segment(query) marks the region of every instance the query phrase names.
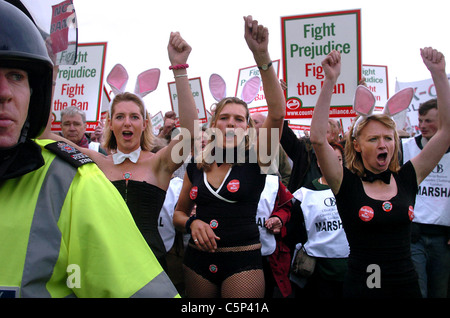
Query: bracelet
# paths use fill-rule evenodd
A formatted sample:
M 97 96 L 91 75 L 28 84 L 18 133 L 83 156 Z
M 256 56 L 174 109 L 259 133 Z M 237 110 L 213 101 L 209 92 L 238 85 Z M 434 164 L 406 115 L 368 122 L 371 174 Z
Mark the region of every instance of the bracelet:
M 193 221 L 197 219 L 196 215 L 191 216 L 186 222 L 185 227 L 187 233 L 190 234 L 191 234 L 191 230 L 190 227 Z
M 185 69 L 189 67 L 189 65 L 187 64 L 177 64 L 179 65 L 169 66 L 169 70 L 176 70 Z
M 177 78 L 184 77 L 188 77 L 188 74 L 182 74 L 178 75 L 175 75 L 174 78 L 176 79 Z

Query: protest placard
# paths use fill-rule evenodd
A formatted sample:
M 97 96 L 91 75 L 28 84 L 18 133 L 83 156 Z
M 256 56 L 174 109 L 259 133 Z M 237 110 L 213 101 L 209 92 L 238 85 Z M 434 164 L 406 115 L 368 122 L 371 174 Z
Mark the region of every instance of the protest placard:
M 340 51 L 342 63 L 341 74 L 335 86 L 331 103 L 330 117 L 355 117 L 352 105 L 355 90 L 361 77 L 361 14 L 360 9 L 352 10 L 291 16 L 281 18 L 284 77 L 286 84 L 286 118 L 311 118 L 324 78 L 324 73 L 320 62 L 333 50 Z
M 50 51 L 54 58 L 54 63 L 57 65 L 67 65 L 72 64 L 76 61 L 77 53 L 78 33 L 76 15 L 72 0 L 64 0 L 66 1 L 58 2 L 51 6 L 51 18 L 49 34 L 50 34 Z M 45 11 L 46 2 L 41 3 L 44 7 L 44 8 L 38 8 Z M 38 11 L 43 15 L 42 11 Z
M 196 106 L 198 114 L 198 118 L 200 123 L 205 123 L 207 120 L 203 91 L 202 86 L 201 79 L 202 78 L 199 77 L 195 78 L 189 79 L 189 83 Z M 172 109 L 176 114 L 179 118 L 178 103 L 178 97 L 175 82 L 169 82 L 168 85 L 171 104 Z M 179 123 L 177 119 L 176 124 L 178 128 Z
M 413 98 L 408 108 L 404 121 L 403 126 L 399 127 L 401 129 L 405 129 L 409 133 L 419 133 L 418 124 L 418 111 L 420 104 L 437 97 L 435 86 L 432 78 L 428 79 L 410 82 L 402 82 L 396 81 L 396 85 L 395 88 L 396 92 L 408 87 L 414 88 L 415 93 Z M 447 74 L 448 79 L 450 80 L 450 74 Z
M 52 118 L 51 131 L 61 131 L 60 125 L 61 121 L 60 111 L 69 106 L 76 106 L 86 113 L 87 125 L 86 132 L 93 132 L 100 117 L 102 104 L 101 103 L 103 91 L 103 83 L 105 60 L 107 43 L 104 42 L 100 43 L 94 43 L 78 44 L 78 51 L 76 61 L 74 65 L 60 65 L 56 79 L 54 95 L 51 108 Z
M 237 80 L 235 96 L 241 98 L 242 91 L 245 84 L 249 79 L 255 76 L 261 77 L 259 68 L 256 65 L 244 68 L 241 68 L 238 72 L 238 80 Z M 264 92 L 263 88 L 262 79 L 258 95 L 255 98 L 252 102 L 248 104 L 249 111 L 252 113 L 257 112 L 267 112 L 267 103 Z M 273 60 L 272 66 L 276 71 L 277 76 L 279 76 L 280 60 Z
M 151 117 L 151 122 L 153 130 L 154 135 L 158 135 L 159 131 L 160 128 L 164 126 L 164 117 L 161 110 L 158 113 Z
M 364 64 L 362 68 L 362 74 L 365 79 L 366 86 L 373 94 L 376 100 L 375 104 L 377 108 L 384 107 L 386 103 L 389 98 L 388 73 L 387 66 L 377 65 L 370 65 Z

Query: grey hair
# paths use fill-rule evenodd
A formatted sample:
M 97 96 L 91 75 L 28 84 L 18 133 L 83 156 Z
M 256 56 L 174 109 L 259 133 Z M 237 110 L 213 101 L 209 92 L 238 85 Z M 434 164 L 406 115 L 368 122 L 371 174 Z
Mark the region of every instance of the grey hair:
M 82 119 L 83 123 L 86 123 L 86 115 L 84 111 L 83 111 L 79 108 L 75 106 L 69 106 L 61 111 L 61 122 L 63 117 L 63 116 L 68 115 L 66 116 L 71 116 L 80 115 Z

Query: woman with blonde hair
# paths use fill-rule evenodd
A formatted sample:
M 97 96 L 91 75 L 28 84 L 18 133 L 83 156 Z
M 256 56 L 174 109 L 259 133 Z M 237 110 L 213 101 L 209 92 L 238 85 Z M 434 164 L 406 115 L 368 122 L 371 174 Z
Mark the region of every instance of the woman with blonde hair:
M 421 297 L 416 273 L 411 259 L 410 244 L 411 222 L 414 217 L 414 205 L 418 186 L 436 165 L 450 145 L 450 88 L 445 69 L 445 59 L 441 53 L 431 48 L 423 48 L 421 52 L 422 60 L 432 75 L 440 105 L 439 110 L 440 126 L 438 131 L 421 153 L 400 167 L 398 160 L 399 141 L 394 122 L 390 116 L 385 114 L 361 116 L 354 124 L 348 135 L 346 146 L 346 166 L 341 168 L 326 139 L 326 126 L 333 89 L 340 73 L 341 61 L 340 54 L 334 50 L 322 62 L 326 77 L 314 111 L 311 126 L 311 138 L 322 172 L 335 195 L 338 209 L 350 247 L 347 276 L 344 283 L 344 297 L 395 297 Z M 401 103 L 409 104 L 412 96 L 408 99 L 389 99 L 390 107 L 397 107 Z M 358 88 L 355 97 L 355 106 L 358 101 L 357 95 L 361 90 L 364 94 L 364 88 Z
M 119 93 L 115 96 L 111 104 L 110 114 L 105 129 L 104 145 L 112 154 L 107 156 L 84 148 L 77 148 L 91 157 L 107 177 L 118 189 L 128 206 L 137 226 L 163 268 L 167 270 L 165 257 L 166 253 L 164 243 L 158 231 L 158 219 L 172 175 L 181 166 L 182 161 L 178 160 L 180 156 L 178 152 L 174 155 L 174 149 L 178 143 L 186 144 L 179 149 L 192 149 L 195 124 L 198 118 L 195 103 L 190 88 L 187 73 L 188 64 L 186 63 L 192 49 L 177 31 L 170 35 L 168 47 L 168 52 L 179 98 L 179 114 L 180 126 L 188 131 L 191 136 L 184 135 L 188 138 L 175 139 L 156 153 L 151 152 L 153 145 L 153 137 L 151 123 L 142 98 L 135 94 L 127 92 Z M 190 153 L 183 153 L 182 157 L 186 158 Z
M 111 103 L 110 112 L 111 110 L 111 116 L 108 115 L 108 123 L 112 123 L 112 114 L 113 114 L 117 104 L 124 102 L 131 102 L 138 106 L 140 114 L 143 118 L 148 118 L 149 114 L 146 109 L 143 101 L 140 97 L 135 94 L 128 92 L 124 92 L 115 96 Z M 141 135 L 140 145 L 141 149 L 145 151 L 149 151 L 153 150 L 155 137 L 152 131 L 152 126 L 150 120 L 145 127 Z M 103 137 L 103 146 L 108 149 L 116 151 L 118 146 L 117 143 L 117 139 L 112 129 L 111 125 L 107 125 L 104 130 Z
M 188 165 L 179 199 L 173 219 L 175 227 L 192 235 L 186 251 L 183 265 L 187 297 L 263 297 L 265 289 L 259 232 L 256 222 L 256 211 L 266 178 L 261 168 L 270 165 L 270 160 L 266 161 L 255 152 L 255 147 L 270 149 L 272 141 L 277 149 L 285 111 L 285 101 L 276 73 L 273 69 L 268 50 L 268 30 L 249 16 L 244 18 L 245 38 L 249 48 L 252 52 L 256 63 L 261 68 L 261 76 L 268 104 L 268 115 L 261 129 L 267 129 L 268 137 L 264 140 L 259 138 L 252 142 L 252 138 L 247 136 L 253 124 L 246 103 L 236 98 L 225 98 L 218 103 L 211 123 L 212 141 L 205 147 L 206 155 L 198 162 L 193 161 Z M 191 209 L 196 204 L 196 214 L 191 216 Z M 229 156 L 230 151 L 237 150 L 237 158 L 233 155 Z M 238 157 L 241 151 L 245 156 Z

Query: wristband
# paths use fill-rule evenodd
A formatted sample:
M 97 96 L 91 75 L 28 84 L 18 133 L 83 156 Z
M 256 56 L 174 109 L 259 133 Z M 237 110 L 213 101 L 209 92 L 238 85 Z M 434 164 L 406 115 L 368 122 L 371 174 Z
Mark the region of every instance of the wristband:
M 193 221 L 197 219 L 196 215 L 191 216 L 186 222 L 185 227 L 187 233 L 190 234 L 191 234 L 191 230 L 190 227 Z
M 189 65 L 187 64 L 178 64 L 173 66 L 171 66 L 173 65 L 169 66 L 169 70 L 176 70 L 185 69 L 189 67 Z

